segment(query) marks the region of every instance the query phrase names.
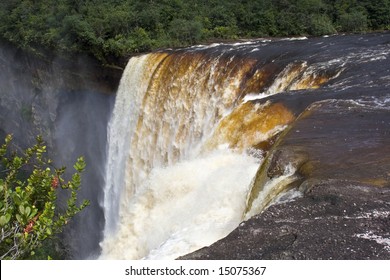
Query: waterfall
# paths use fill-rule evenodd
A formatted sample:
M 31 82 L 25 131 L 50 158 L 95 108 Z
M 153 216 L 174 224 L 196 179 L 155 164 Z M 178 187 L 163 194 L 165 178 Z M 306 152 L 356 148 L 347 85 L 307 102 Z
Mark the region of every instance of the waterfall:
M 294 115 L 281 104 L 251 102 L 243 98 L 248 94 L 259 93 L 272 95 L 292 87 L 302 88 L 305 83 L 309 88 L 324 83 L 326 79 L 317 79 L 308 68 L 307 62 L 299 62 L 281 67 L 268 66 L 253 57 L 231 52 L 229 48 L 221 49 L 218 44 L 211 47 L 200 47 L 174 51 L 158 52 L 131 58 L 126 68 L 118 90 L 108 134 L 108 158 L 106 178 L 105 197 L 103 205 L 106 222 L 101 259 L 171 259 L 208 245 L 225 236 L 240 224 L 246 211 L 247 197 L 251 189 L 251 183 L 263 159 L 252 148 L 276 135 L 294 120 Z
M 125 71 L 117 95 L 116 102 L 109 128 L 109 147 L 104 206 L 106 219 L 105 238 L 102 244 L 102 258 L 172 258 L 209 244 L 227 234 L 237 226 L 245 209 L 245 198 L 251 181 L 258 167 L 259 160 L 241 152 L 235 153 L 222 147 L 206 152 L 201 147 L 221 118 L 229 113 L 239 94 L 240 81 L 248 68 L 235 66 L 238 62 L 231 58 L 227 59 L 222 57 L 211 58 L 188 54 L 171 55 L 160 53 L 132 58 Z M 223 74 L 220 70 L 222 66 L 229 70 Z
M 103 206 L 105 213 L 106 222 L 105 229 L 105 236 L 115 231 L 118 220 L 119 206 L 118 202 L 122 189 L 125 184 L 126 176 L 125 178 L 127 154 L 129 149 L 129 143 L 133 136 L 137 124 L 139 111 L 143 97 L 147 89 L 148 83 L 154 71 L 158 64 L 165 56 L 152 55 L 133 58 L 131 63 L 128 64 L 120 83 L 112 117 L 108 130 L 108 142 L 110 146 L 108 150 L 108 159 L 106 171 L 106 179 L 105 196 Z M 153 59 L 153 64 L 147 64 Z

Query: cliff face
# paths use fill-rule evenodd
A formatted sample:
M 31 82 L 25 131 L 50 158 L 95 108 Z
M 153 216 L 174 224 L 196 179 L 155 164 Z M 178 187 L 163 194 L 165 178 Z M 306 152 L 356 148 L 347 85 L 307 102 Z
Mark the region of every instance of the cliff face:
M 47 141 L 51 141 L 55 122 L 57 118 L 61 98 L 69 99 L 68 94 L 80 94 L 84 92 L 93 92 L 99 94 L 111 94 L 115 92 L 122 72 L 121 69 L 107 68 L 102 67 L 94 60 L 86 56 L 72 57 L 57 57 L 49 53 L 42 57 L 30 53 L 24 52 L 5 42 L 0 42 L 0 106 L 1 110 L 0 119 L 0 125 L 1 133 L 14 133 L 16 138 L 23 142 L 27 139 L 31 141 L 37 134 L 45 135 Z
M 84 56 L 67 58 L 63 57 L 56 57 L 49 53 L 42 57 L 21 51 L 6 43 L 0 41 L 0 140 L 6 134 L 13 133 L 16 144 L 22 147 L 30 146 L 34 142 L 37 135 L 42 135 L 49 146 L 50 156 L 58 166 L 72 167 L 77 157 L 82 156 L 86 157 L 87 167 L 83 177 L 83 185 L 80 196 L 91 201 L 91 206 L 81 213 L 66 230 L 64 237 L 70 250 L 70 258 L 85 258 L 98 253 L 104 221 L 102 210 L 99 205 L 102 194 L 107 131 L 107 125 L 116 89 L 122 72 L 121 69 L 105 68 L 92 59 Z

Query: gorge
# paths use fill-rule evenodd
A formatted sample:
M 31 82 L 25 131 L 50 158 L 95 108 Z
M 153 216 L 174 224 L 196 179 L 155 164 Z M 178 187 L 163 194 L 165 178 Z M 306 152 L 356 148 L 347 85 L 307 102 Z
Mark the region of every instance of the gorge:
M 117 78 L 107 88 L 107 79 L 95 76 L 96 82 L 85 83 L 81 88 L 73 88 L 65 71 L 52 67 L 50 79 L 45 78 L 45 67 L 31 66 L 38 74 L 14 72 L 10 52 L 1 52 L 2 82 L 0 126 L 2 133 L 9 133 L 12 126 L 21 142 L 28 130 L 43 131 L 55 149 L 58 159 L 67 162 L 80 153 L 86 153 L 88 170 L 86 176 L 83 197 L 91 200 L 92 205 L 70 228 L 65 235 L 74 258 L 129 259 L 173 259 L 179 257 L 193 259 L 295 259 L 389 258 L 390 172 L 390 69 L 388 65 L 390 50 L 390 33 L 374 33 L 311 38 L 263 39 L 159 51 L 132 57 L 122 75 L 115 98 L 109 93 L 114 91 Z M 31 81 L 37 82 L 40 95 L 31 91 Z M 17 125 L 10 125 L 10 117 L 16 111 L 19 118 L 11 118 Z M 72 85 L 81 85 L 80 80 Z

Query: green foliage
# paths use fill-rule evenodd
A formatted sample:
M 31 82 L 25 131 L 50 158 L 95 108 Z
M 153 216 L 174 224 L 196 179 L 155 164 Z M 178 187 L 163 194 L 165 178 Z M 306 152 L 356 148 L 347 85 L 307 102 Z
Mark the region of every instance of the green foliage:
M 84 201 L 78 206 L 77 195 L 81 182 L 81 174 L 85 168 L 84 158 L 79 158 L 74 166 L 75 172 L 69 182 L 62 179 L 66 168 L 53 168 L 51 160 L 45 158 L 46 147 L 40 137 L 37 138 L 37 144 L 19 153 L 11 150 L 12 138 L 9 134 L 0 148 L 0 225 L 1 229 L 0 244 L 0 259 L 23 259 L 30 258 L 37 253 L 42 257 L 42 249 L 46 242 L 53 239 L 73 217 L 88 205 L 89 201 Z M 60 189 L 70 193 L 65 209 L 58 209 L 57 202 L 57 196 Z
M 389 29 L 390 23 L 390 1 L 386 0 L 377 0 L 373 1 L 368 0 L 366 1 L 362 1 L 363 3 L 362 4 L 366 10 L 367 11 L 367 15 L 369 27 L 375 30 L 386 28 L 384 29 Z
M 361 32 L 367 30 L 368 22 L 367 16 L 362 12 L 356 11 L 355 12 L 344 14 L 340 16 L 340 30 L 344 32 Z
M 19 47 L 35 51 L 43 47 L 61 53 L 87 52 L 106 64 L 109 57 L 121 57 L 162 47 L 183 46 L 216 39 L 232 39 L 246 37 L 272 36 L 309 35 L 320 36 L 338 31 L 347 32 L 357 32 L 388 29 L 390 25 L 390 0 L 250 0 L 226 0 L 222 1 L 216 0 L 88 0 L 81 1 L 66 0 L 9 0 L 0 2 L 0 37 L 14 43 Z
M 313 35 L 318 36 L 329 34 L 333 34 L 337 32 L 333 25 L 331 21 L 327 15 L 315 14 L 317 15 L 314 15 L 310 18 L 309 33 Z
M 202 29 L 203 27 L 201 23 L 197 21 L 192 20 L 178 19 L 173 19 L 169 27 L 169 32 L 170 37 L 174 39 L 177 43 L 177 45 L 184 44 L 193 44 L 200 41 L 200 40 L 202 36 Z

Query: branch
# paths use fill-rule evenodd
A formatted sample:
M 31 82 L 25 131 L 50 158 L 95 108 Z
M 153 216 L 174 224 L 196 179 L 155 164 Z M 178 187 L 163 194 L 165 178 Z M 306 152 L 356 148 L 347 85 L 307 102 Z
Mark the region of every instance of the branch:
M 4 259 L 7 256 L 12 253 L 11 259 L 16 259 L 17 256 L 20 255 L 19 250 L 18 242 L 16 236 L 19 231 L 20 228 L 19 225 L 16 225 L 14 230 L 9 232 L 7 235 L 4 235 L 4 231 L 2 228 L 2 241 L 7 237 L 13 234 L 14 236 L 14 245 L 4 254 L 0 257 L 0 260 Z M 13 253 L 12 252 L 16 251 L 17 252 Z

